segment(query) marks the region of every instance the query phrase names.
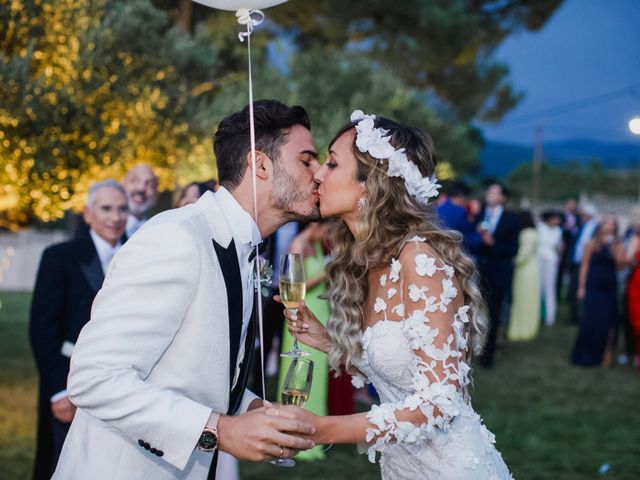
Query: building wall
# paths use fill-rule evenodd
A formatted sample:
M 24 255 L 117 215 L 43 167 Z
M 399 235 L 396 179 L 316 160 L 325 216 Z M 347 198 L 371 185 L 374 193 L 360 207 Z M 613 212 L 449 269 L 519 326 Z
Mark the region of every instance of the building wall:
M 43 250 L 49 245 L 67 240 L 67 233 L 63 231 L 39 231 L 31 229 L 27 229 L 14 233 L 0 232 L 0 291 L 19 291 L 28 292 L 33 289 L 39 263 Z

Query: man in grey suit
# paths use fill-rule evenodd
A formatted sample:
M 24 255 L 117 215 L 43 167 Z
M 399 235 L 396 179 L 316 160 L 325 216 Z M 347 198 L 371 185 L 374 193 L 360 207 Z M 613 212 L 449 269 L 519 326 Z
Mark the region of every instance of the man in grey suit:
M 250 153 L 248 107 L 222 120 L 214 139 L 221 189 L 205 193 L 197 203 L 162 213 L 148 221 L 118 252 L 94 304 L 91 319 L 81 333 L 73 353 L 68 388 L 69 397 L 78 408 L 53 479 L 131 480 L 136 479 L 215 479 L 216 454 L 219 449 L 243 460 L 260 461 L 289 457 L 301 449 L 311 448 L 314 444 L 303 436 L 313 433 L 314 427 L 300 420 L 301 410 L 292 406 L 271 407 L 245 388 L 255 329 L 252 313 L 254 291 L 251 253 L 255 245 L 281 225 L 293 219 L 318 218 L 316 186 L 312 177 L 318 165 L 307 113 L 300 107 L 288 107 L 276 101 L 255 101 L 256 165 L 254 173 Z M 256 176 L 257 218 L 253 208 L 252 172 Z

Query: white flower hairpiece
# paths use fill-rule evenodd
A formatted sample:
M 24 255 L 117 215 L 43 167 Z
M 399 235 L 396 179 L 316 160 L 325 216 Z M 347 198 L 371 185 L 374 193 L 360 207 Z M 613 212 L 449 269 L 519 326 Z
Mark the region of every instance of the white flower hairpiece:
M 408 159 L 404 148 L 396 149 L 391 145 L 389 131 L 382 128 L 376 128 L 374 124 L 375 115 L 366 115 L 360 110 L 356 110 L 351 115 L 351 121 L 356 122 L 356 146 L 362 153 L 366 153 L 379 160 L 388 160 L 387 174 L 392 177 L 403 177 L 408 193 L 415 197 L 420 204 L 427 205 L 430 198 L 436 197 L 441 186 L 434 175 L 430 177 L 423 177 L 417 165 Z

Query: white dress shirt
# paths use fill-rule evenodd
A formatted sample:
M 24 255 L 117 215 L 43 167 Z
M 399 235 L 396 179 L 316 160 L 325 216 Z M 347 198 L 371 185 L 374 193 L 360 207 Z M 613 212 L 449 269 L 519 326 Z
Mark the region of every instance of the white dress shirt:
M 256 223 L 249 213 L 245 211 L 226 188 L 220 187 L 214 194 L 222 209 L 232 232 L 235 244 L 240 270 L 243 292 L 243 323 L 236 367 L 232 388 L 236 385 L 239 374 L 239 368 L 245 353 L 244 349 L 247 332 L 252 313 L 255 291 L 253 285 L 253 280 L 255 276 L 255 268 L 254 263 L 248 260 L 253 248 L 262 242 L 262 238 Z
M 113 246 L 101 237 L 92 229 L 90 231 L 90 235 L 92 239 L 101 263 L 103 274 L 106 275 L 109 265 L 111 261 L 115 255 L 122 246 L 120 239 L 115 246 Z
M 539 234 L 538 251 L 538 255 L 542 258 L 553 261 L 558 261 L 559 257 L 558 248 L 562 241 L 562 229 L 558 226 L 550 226 L 543 222 L 538 224 L 537 229 Z
M 114 247 L 96 233 L 92 228 L 90 231 L 90 236 L 96 249 L 101 265 L 103 273 L 105 276 L 108 269 L 109 264 L 122 245 L 120 240 Z M 66 341 L 62 344 L 61 353 L 70 358 L 72 354 L 74 345 L 72 342 Z M 53 403 L 69 395 L 66 389 L 53 395 L 50 399 L 51 403 Z
M 485 214 L 485 219 L 488 223 L 488 230 L 492 235 L 494 234 L 501 217 L 504 211 L 504 207 L 502 205 L 498 205 L 494 207 L 487 207 Z
M 148 220 L 145 218 L 140 219 L 129 213 L 127 220 L 125 231 L 127 238 L 131 238 L 131 236 Z
M 576 243 L 574 252 L 573 261 L 576 264 L 580 264 L 587 244 L 592 237 L 594 232 L 598 225 L 598 220 L 595 218 L 593 218 L 583 225 Z

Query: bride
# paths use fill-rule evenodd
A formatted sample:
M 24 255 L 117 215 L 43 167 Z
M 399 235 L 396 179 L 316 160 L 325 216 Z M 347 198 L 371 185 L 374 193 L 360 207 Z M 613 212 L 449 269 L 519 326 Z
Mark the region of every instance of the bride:
M 309 420 L 317 426 L 316 443 L 367 443 L 369 460 L 374 461 L 379 451 L 382 479 L 512 479 L 494 443 L 494 438 L 469 403 L 470 358 L 480 351 L 486 327 L 474 263 L 460 250 L 460 235 L 440 229 L 430 217 L 429 199 L 439 194 L 435 177 L 432 139 L 423 130 L 357 111 L 331 142 L 328 159 L 316 174 L 322 216 L 340 219 L 332 239 L 333 259 L 328 266 L 329 289 L 332 317 L 325 328 L 301 302 L 297 316 L 287 311 L 288 327 L 305 344 L 328 353 L 330 364 L 337 372 L 342 364 L 352 373 L 355 387 L 371 381 L 382 400 L 367 413 L 344 416 L 315 417 L 308 412 Z

